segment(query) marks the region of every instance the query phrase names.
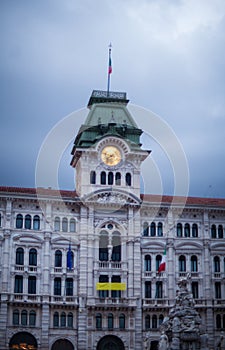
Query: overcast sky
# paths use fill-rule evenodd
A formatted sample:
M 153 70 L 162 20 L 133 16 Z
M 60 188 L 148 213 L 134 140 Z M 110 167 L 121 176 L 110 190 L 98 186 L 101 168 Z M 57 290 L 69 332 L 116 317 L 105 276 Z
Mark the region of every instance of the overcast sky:
M 209 197 L 225 197 L 225 20 L 225 0 L 219 0 L 54 0 L 0 0 L 0 7 L 0 90 L 0 114 L 1 118 L 0 139 L 0 185 L 34 187 L 36 162 L 40 148 L 49 132 L 69 114 L 86 106 L 90 95 L 93 89 L 105 90 L 107 85 L 108 45 L 112 42 L 112 60 L 111 91 L 126 91 L 131 103 L 152 111 L 171 128 L 182 146 L 187 159 L 190 177 L 189 195 Z M 152 149 L 152 157 L 162 180 L 162 193 L 172 194 L 174 183 L 173 165 L 169 162 L 167 154 L 158 140 L 151 137 L 151 120 L 146 112 L 145 126 L 141 121 L 141 128 L 144 129 L 148 148 Z M 59 176 L 60 187 L 66 189 L 74 189 L 73 169 L 69 166 L 71 143 L 66 149 L 60 163 Z M 147 185 L 153 182 L 147 163 L 143 168 L 143 180 L 151 192 L 157 192 L 157 187 Z M 82 120 L 78 117 L 74 124 L 74 138 Z M 138 112 L 134 119 L 139 126 Z

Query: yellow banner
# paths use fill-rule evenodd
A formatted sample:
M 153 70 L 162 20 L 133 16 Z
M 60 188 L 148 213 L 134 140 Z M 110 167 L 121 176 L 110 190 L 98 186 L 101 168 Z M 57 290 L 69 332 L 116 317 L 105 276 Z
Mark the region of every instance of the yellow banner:
M 96 290 L 112 290 L 119 291 L 117 290 L 124 291 L 126 290 L 126 283 L 121 283 L 115 282 L 111 283 L 107 282 L 100 282 L 96 284 Z

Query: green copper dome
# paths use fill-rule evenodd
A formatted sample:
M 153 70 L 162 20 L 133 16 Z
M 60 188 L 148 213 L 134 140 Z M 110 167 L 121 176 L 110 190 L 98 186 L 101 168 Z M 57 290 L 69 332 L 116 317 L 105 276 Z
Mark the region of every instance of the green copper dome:
M 140 148 L 140 135 L 142 134 L 142 130 L 138 128 L 133 118 L 128 110 L 126 106 L 128 100 L 124 99 L 114 98 L 112 102 L 112 96 L 107 101 L 107 97 L 105 97 L 100 99 L 96 98 L 92 99 L 92 103 L 90 103 L 91 99 L 90 97 L 89 104 L 90 111 L 86 119 L 85 123 L 81 126 L 77 136 L 74 143 L 74 148 L 88 148 L 92 146 L 98 142 L 101 138 L 108 136 L 115 136 L 121 138 L 125 140 L 130 144 L 131 148 Z

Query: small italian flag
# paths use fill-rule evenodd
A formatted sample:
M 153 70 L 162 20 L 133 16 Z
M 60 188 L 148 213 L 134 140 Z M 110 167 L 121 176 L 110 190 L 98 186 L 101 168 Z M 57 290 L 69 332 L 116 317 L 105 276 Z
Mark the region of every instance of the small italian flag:
M 158 273 L 165 271 L 166 267 L 166 250 L 165 248 L 163 255 L 162 260 L 160 264 L 158 269 Z

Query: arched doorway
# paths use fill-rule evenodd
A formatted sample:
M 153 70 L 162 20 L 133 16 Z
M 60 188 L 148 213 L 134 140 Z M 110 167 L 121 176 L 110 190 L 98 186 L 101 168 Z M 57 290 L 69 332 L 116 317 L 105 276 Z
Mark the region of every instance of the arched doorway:
M 158 341 L 151 341 L 151 345 L 150 350 L 157 350 L 158 348 Z
M 51 350 L 74 350 L 74 348 L 73 344 L 69 341 L 65 339 L 60 339 L 56 341 L 52 346 Z
M 120 338 L 117 337 L 112 335 L 107 335 L 100 339 L 97 346 L 97 350 L 125 350 L 124 344 L 123 343 Z
M 18 332 L 20 333 L 16 333 L 11 339 L 9 345 L 9 349 L 11 350 L 16 349 L 20 349 L 29 350 L 27 349 L 37 350 L 37 342 L 34 336 L 31 334 L 27 332 Z

